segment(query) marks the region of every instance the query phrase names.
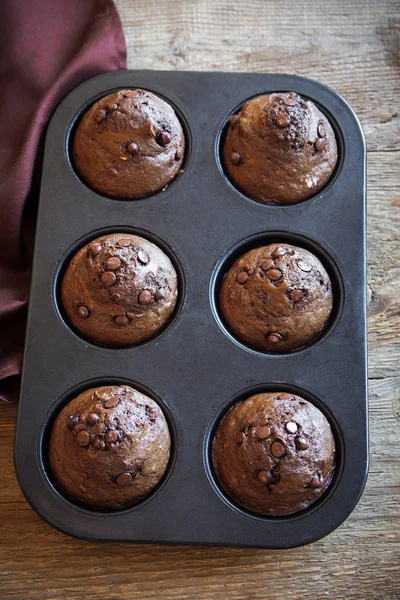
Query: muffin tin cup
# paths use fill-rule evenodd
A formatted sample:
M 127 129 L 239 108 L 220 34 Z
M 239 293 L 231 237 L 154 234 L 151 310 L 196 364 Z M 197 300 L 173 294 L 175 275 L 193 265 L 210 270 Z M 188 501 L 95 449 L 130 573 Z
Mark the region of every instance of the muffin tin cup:
M 183 268 L 177 256 L 163 239 L 162 240 L 148 231 L 132 227 L 122 226 L 108 227 L 92 232 L 72 245 L 66 252 L 59 263 L 54 275 L 53 288 L 53 296 L 54 308 L 66 328 L 86 345 L 89 343 L 100 347 L 107 348 L 105 345 L 83 338 L 73 327 L 69 322 L 61 300 L 61 288 L 64 275 L 70 262 L 78 251 L 84 246 L 89 244 L 96 239 L 103 236 L 121 233 L 139 236 L 148 240 L 159 247 L 169 258 L 177 274 L 179 294 L 172 314 L 164 326 L 148 339 L 131 346 L 135 347 L 152 342 L 165 332 L 176 320 L 184 303 L 186 295 L 186 285 Z M 112 350 L 125 349 L 127 347 L 121 347 L 117 346 Z
M 67 504 L 72 505 L 80 510 L 85 509 L 89 514 L 95 512 L 99 515 L 109 514 L 112 510 L 97 510 L 90 508 L 86 508 L 78 504 L 72 499 L 67 497 L 53 476 L 49 464 L 49 456 L 48 452 L 51 432 L 55 420 L 60 411 L 70 402 L 86 390 L 106 386 L 112 386 L 127 385 L 132 387 L 139 392 L 154 400 L 159 406 L 162 411 L 167 422 L 171 441 L 170 458 L 164 474 L 159 482 L 153 490 L 144 498 L 134 505 L 137 508 L 149 501 L 160 491 L 168 479 L 176 461 L 177 437 L 176 426 L 170 410 L 158 395 L 152 390 L 135 381 L 123 378 L 97 378 L 92 380 L 83 382 L 79 385 L 69 390 L 60 398 L 56 402 L 49 410 L 43 421 L 41 430 L 39 435 L 37 453 L 38 451 L 39 462 L 42 474 L 53 493 L 58 494 L 59 498 Z M 116 509 L 112 511 L 120 513 L 122 510 L 129 510 L 131 506 L 120 509 Z
M 52 525 L 69 534 L 89 540 L 224 545 L 275 548 L 295 547 L 323 537 L 343 522 L 355 506 L 365 485 L 368 463 L 365 270 L 365 142 L 359 122 L 348 104 L 336 93 L 317 82 L 290 75 L 256 74 L 123 71 L 108 73 L 85 82 L 64 99 L 50 122 L 46 140 L 22 384 L 15 444 L 15 462 L 19 482 L 32 507 Z M 173 455 L 166 476 L 154 493 L 137 505 L 119 511 L 99 512 L 73 504 L 54 484 L 46 460 L 48 428 L 64 402 L 96 382 L 129 382 L 151 392 L 167 408 L 173 428 Z M 320 500 L 304 512 L 281 518 L 260 517 L 237 507 L 224 494 L 214 476 L 209 454 L 212 433 L 230 403 L 257 391 L 292 391 L 314 401 L 330 420 L 338 448 L 338 463 L 333 484 Z M 176 258 L 181 280 L 181 301 L 171 323 L 151 341 L 121 350 L 93 345 L 74 334 L 60 316 L 55 285 L 69 251 L 106 230 L 123 232 L 132 229 L 162 241 Z M 275 355 L 255 352 L 234 341 L 219 318 L 214 289 L 234 250 L 262 239 L 300 244 L 302 239 L 313 248 L 334 276 L 335 308 L 331 323 L 316 342 L 296 353 Z M 318 104 L 334 124 L 341 157 L 333 180 L 312 199 L 290 206 L 269 206 L 247 199 L 228 182 L 219 161 L 220 140 L 229 115 L 249 97 L 275 91 L 294 91 Z M 184 173 L 164 191 L 143 200 L 125 201 L 107 199 L 86 187 L 75 174 L 69 155 L 72 133 L 81 113 L 98 98 L 120 88 L 144 88 L 162 96 L 176 108 L 188 136 Z
M 216 266 L 210 285 L 210 301 L 214 316 L 221 328 L 231 340 L 246 350 L 263 355 L 267 355 L 271 358 L 291 355 L 295 352 L 309 351 L 314 346 L 322 342 L 336 325 L 342 314 L 344 301 L 344 288 L 340 273 L 335 263 L 329 255 L 326 248 L 324 250 L 310 239 L 299 235 L 294 232 L 269 231 L 259 233 L 242 240 L 229 250 Z M 286 353 L 278 352 L 274 353 L 254 349 L 235 337 L 222 317 L 219 305 L 219 291 L 223 279 L 236 260 L 246 253 L 254 249 L 273 244 L 288 244 L 308 250 L 320 260 L 327 272 L 332 285 L 333 303 L 331 314 L 326 325 L 317 337 L 312 340 L 308 345 Z

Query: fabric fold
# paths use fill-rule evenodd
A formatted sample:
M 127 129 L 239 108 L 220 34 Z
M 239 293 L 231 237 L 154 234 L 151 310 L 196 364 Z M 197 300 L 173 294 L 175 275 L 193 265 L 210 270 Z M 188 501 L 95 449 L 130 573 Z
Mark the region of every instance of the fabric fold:
M 47 123 L 57 105 L 73 88 L 89 78 L 104 72 L 126 68 L 126 46 L 121 22 L 116 8 L 112 0 L 51 0 L 20 0 L 4 0 L 0 22 L 0 82 L 2 90 L 2 109 L 0 113 L 0 399 L 10 401 L 17 400 L 22 358 L 30 280 L 35 222 L 39 190 L 44 131 Z

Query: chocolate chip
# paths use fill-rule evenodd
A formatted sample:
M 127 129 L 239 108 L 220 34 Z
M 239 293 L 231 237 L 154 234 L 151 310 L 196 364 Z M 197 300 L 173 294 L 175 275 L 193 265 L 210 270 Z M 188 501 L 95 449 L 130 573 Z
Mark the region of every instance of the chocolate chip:
M 116 481 L 117 485 L 121 486 L 125 486 L 130 485 L 133 481 L 134 478 L 132 477 L 131 473 L 126 472 L 121 474 L 116 478 Z
M 288 393 L 280 393 L 278 397 L 278 399 L 285 401 L 291 400 L 292 399 L 292 395 Z
M 309 484 L 311 488 L 319 488 L 323 486 L 324 484 L 324 480 L 321 474 L 322 473 L 315 473 L 312 478 L 310 484 Z
M 267 274 L 270 280 L 275 281 L 279 280 L 281 278 L 282 274 L 282 273 L 279 269 L 273 268 L 272 268 L 268 270 Z
M 108 287 L 113 285 L 116 281 L 116 277 L 114 273 L 110 271 L 105 271 L 101 276 L 101 280 L 102 284 Z
M 274 261 L 271 259 L 265 259 L 261 264 L 261 269 L 265 271 L 269 271 L 267 270 L 274 266 Z
M 100 252 L 102 249 L 102 244 L 98 242 L 94 243 L 92 243 L 89 248 L 90 251 L 93 257 L 97 256 Z
M 274 258 L 278 258 L 283 256 L 287 253 L 286 249 L 281 247 L 276 247 L 272 253 L 272 257 Z
M 238 165 L 241 161 L 241 155 L 237 152 L 232 152 L 231 157 L 231 163 L 234 165 Z
M 285 447 L 283 443 L 281 441 L 277 440 L 278 441 L 273 442 L 271 446 L 271 452 L 274 457 L 278 458 L 282 457 L 285 452 Z
M 297 302 L 301 300 L 303 296 L 303 293 L 299 290 L 292 290 L 289 295 L 290 299 L 295 302 Z
M 114 257 L 114 256 L 107 259 L 106 264 L 107 269 L 112 270 L 117 270 L 121 265 L 121 261 L 118 257 Z
M 87 424 L 91 425 L 92 426 L 96 424 L 99 421 L 100 417 L 98 413 L 92 412 L 90 413 L 89 413 L 86 420 Z
M 183 151 L 180 149 L 178 149 L 175 154 L 175 160 L 181 160 L 183 157 Z
M 118 439 L 118 435 L 116 431 L 114 430 L 109 430 L 106 435 L 105 440 L 106 438 L 106 443 L 110 443 L 109 444 L 116 442 Z
M 112 293 L 111 296 L 112 300 L 116 302 L 120 301 L 121 299 L 121 294 L 117 293 Z
M 98 123 L 102 122 L 106 115 L 106 111 L 102 109 L 100 109 L 96 111 L 94 117 L 95 121 Z
M 290 116 L 285 113 L 280 113 L 277 115 L 276 122 L 277 126 L 283 128 L 289 125 L 290 121 Z
M 132 142 L 130 143 L 129 143 L 127 147 L 127 151 L 132 155 L 138 154 L 139 152 L 139 147 L 137 143 Z
M 78 422 L 79 420 L 79 415 L 77 414 L 73 414 L 75 415 L 69 415 L 67 422 L 67 425 L 70 430 L 72 430 Z
M 317 132 L 320 137 L 323 138 L 326 136 L 326 129 L 323 122 L 321 120 L 318 125 Z
M 269 426 L 265 425 L 266 426 L 258 426 L 256 429 L 256 434 L 259 439 L 262 440 L 266 439 L 271 433 L 271 430 Z
M 308 448 L 308 444 L 306 439 L 305 438 L 300 436 L 295 439 L 295 444 L 297 449 L 300 450 L 304 450 Z
M 243 432 L 236 433 L 235 440 L 237 444 L 242 444 L 244 439 L 244 435 Z
M 138 299 L 139 303 L 142 304 L 147 304 L 151 302 L 152 296 L 151 292 L 148 290 L 144 290 L 139 294 Z
M 150 408 L 148 411 L 148 415 L 150 419 L 155 420 L 157 418 L 158 412 L 156 408 Z
M 288 106 L 295 106 L 296 104 L 296 100 L 294 97 L 290 96 L 288 97 L 284 97 L 283 99 L 283 103 Z
M 86 425 L 83 423 L 77 423 L 74 428 L 73 431 L 76 435 L 81 431 L 84 430 L 86 430 Z
M 147 252 L 143 250 L 139 250 L 137 255 L 139 262 L 145 265 L 149 263 L 150 262 L 150 258 Z
M 324 138 L 320 138 L 315 142 L 315 146 L 318 151 L 321 151 L 325 149 L 326 145 L 326 141 Z
M 163 132 L 159 137 L 159 141 L 160 145 L 165 146 L 167 145 L 171 142 L 171 138 L 169 134 L 165 132 Z
M 118 109 L 118 104 L 114 103 L 110 103 L 107 105 L 107 109 L 110 111 L 114 111 Z
M 104 440 L 99 437 L 96 437 L 92 445 L 95 449 L 104 450 L 105 446 L 105 444 Z
M 121 315 L 119 315 L 114 318 L 114 321 L 117 326 L 125 326 L 129 324 L 129 319 L 127 316 Z
M 270 333 L 268 334 L 267 335 L 267 341 L 271 343 L 277 343 L 281 341 L 282 341 L 282 336 L 278 333 Z
M 115 407 L 118 403 L 119 402 L 119 398 L 115 396 L 114 396 L 105 401 L 104 408 L 111 408 Z
M 309 272 L 313 269 L 312 268 L 309 264 L 304 261 L 300 260 L 298 263 L 298 267 L 303 271 L 305 272 Z
M 289 422 L 285 424 L 287 425 L 285 427 L 288 432 L 293 434 L 297 432 L 298 431 L 298 427 L 296 423 L 292 421 Z
M 155 296 L 156 301 L 159 301 L 165 299 L 166 295 L 164 290 L 162 289 L 158 289 Z
M 141 473 L 143 471 L 144 467 L 145 460 L 142 458 L 136 458 L 134 462 L 134 467 L 133 465 L 134 473 L 132 473 L 133 476 L 137 474 L 137 473 Z
M 270 482 L 272 478 L 271 474 L 269 472 L 265 471 L 259 471 L 257 475 L 257 477 L 258 481 L 264 484 L 266 484 Z
M 127 247 L 131 245 L 131 241 L 130 240 L 125 238 L 121 238 L 118 242 L 118 246 L 123 247 Z
M 90 313 L 90 312 L 86 306 L 82 305 L 78 307 L 77 312 L 77 313 L 80 318 L 85 319 L 89 317 Z
M 88 446 L 90 442 L 90 438 L 89 433 L 85 430 L 83 430 L 79 432 L 76 439 L 79 446 L 84 447 Z
M 249 276 L 248 272 L 247 272 L 243 270 L 239 272 L 238 272 L 236 276 L 236 278 L 239 283 L 243 284 L 248 280 Z
M 238 114 L 234 114 L 236 115 L 231 115 L 229 118 L 229 124 L 232 128 L 233 127 L 235 126 L 237 122 L 239 117 Z

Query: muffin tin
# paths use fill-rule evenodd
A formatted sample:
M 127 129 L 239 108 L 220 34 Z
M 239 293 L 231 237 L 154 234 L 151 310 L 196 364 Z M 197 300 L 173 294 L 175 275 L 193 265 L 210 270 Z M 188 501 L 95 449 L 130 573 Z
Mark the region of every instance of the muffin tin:
M 309 543 L 331 532 L 347 518 L 362 493 L 368 469 L 367 384 L 366 356 L 365 143 L 361 127 L 351 108 L 340 96 L 322 84 L 295 75 L 122 71 L 97 76 L 78 87 L 61 102 L 49 125 L 46 138 L 22 384 L 15 444 L 15 464 L 21 488 L 34 509 L 52 525 L 71 535 L 90 540 L 247 546 L 269 548 L 287 548 Z M 329 418 L 337 444 L 337 466 L 334 480 L 325 496 L 307 510 L 285 518 L 263 518 L 238 507 L 223 493 L 213 473 L 210 452 L 212 436 L 221 417 L 233 403 L 261 391 L 291 391 L 315 403 Z M 52 422 L 62 406 L 86 388 L 113 383 L 127 383 L 157 400 L 166 414 L 172 434 L 172 457 L 165 477 L 151 495 L 137 505 L 117 511 L 101 512 L 75 505 L 57 487 L 48 468 L 47 445 Z M 172 258 L 180 279 L 180 299 L 173 319 L 166 328 L 150 341 L 126 349 L 111 349 L 86 342 L 70 329 L 59 304 L 59 283 L 69 259 L 85 243 L 108 232 L 134 232 L 155 242 Z M 228 118 L 250 97 L 275 91 L 294 91 L 316 103 L 334 125 L 340 155 L 336 171 L 327 186 L 313 198 L 292 206 L 263 205 L 245 197 L 227 181 L 219 156 Z M 309 249 L 321 259 L 332 279 L 335 302 L 331 321 L 322 335 L 310 346 L 290 354 L 265 354 L 246 347 L 231 336 L 219 315 L 217 301 L 218 283 L 234 260 L 247 249 L 275 242 L 287 242 Z M 164 191 L 145 199 L 133 201 L 111 200 L 92 191 L 77 177 L 70 159 L 71 138 L 80 116 L 95 100 L 117 89 L 139 87 L 157 93 L 173 105 L 182 122 L 186 137 L 184 172 Z

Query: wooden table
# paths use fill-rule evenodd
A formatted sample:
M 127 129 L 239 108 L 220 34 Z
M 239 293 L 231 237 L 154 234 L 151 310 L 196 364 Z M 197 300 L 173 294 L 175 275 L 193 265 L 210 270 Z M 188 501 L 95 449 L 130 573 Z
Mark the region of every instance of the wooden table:
M 289 0 L 191 1 L 117 0 L 129 47 L 129 68 L 279 72 L 295 73 L 318 79 L 337 90 L 351 103 L 363 123 L 368 145 L 368 227 L 370 436 L 371 462 L 369 478 L 364 495 L 350 518 L 329 537 L 303 548 L 286 551 L 270 551 L 215 548 L 167 547 L 88 543 L 70 538 L 44 523 L 27 504 L 16 482 L 13 465 L 13 439 L 17 407 L 0 405 L 0 513 L 1 535 L 0 558 L 0 600 L 19 598 L 26 600 L 69 599 L 213 599 L 289 599 L 349 598 L 394 600 L 400 598 L 399 523 L 400 337 L 400 189 L 399 184 L 400 4 L 394 0 L 305 0 L 293 3 Z

